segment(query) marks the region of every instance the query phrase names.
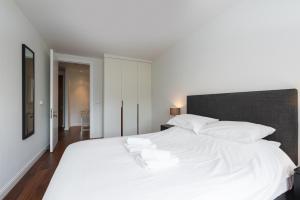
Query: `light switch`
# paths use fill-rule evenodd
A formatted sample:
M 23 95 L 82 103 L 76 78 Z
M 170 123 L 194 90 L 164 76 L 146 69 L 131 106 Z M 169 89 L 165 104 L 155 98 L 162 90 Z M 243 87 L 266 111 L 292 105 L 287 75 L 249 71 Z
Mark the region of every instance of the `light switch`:
M 41 105 L 43 105 L 43 101 L 41 99 L 39 103 Z

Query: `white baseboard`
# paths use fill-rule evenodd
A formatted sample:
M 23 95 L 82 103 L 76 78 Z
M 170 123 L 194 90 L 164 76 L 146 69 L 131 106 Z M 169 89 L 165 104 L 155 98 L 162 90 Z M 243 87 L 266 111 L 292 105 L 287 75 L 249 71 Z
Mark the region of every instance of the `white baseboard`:
M 0 199 L 3 199 L 10 191 L 20 180 L 29 170 L 35 163 L 44 153 L 46 151 L 49 149 L 49 145 L 44 148 L 37 154 L 28 162 L 27 162 L 25 166 L 18 171 L 17 173 L 5 186 L 0 189 Z

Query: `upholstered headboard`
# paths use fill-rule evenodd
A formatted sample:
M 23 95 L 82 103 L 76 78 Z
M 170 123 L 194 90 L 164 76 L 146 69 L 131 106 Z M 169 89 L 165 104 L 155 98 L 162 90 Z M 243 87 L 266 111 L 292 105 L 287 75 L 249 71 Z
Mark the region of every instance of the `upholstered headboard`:
M 187 113 L 217 118 L 221 120 L 241 121 L 245 121 L 267 125 L 276 129 L 275 133 L 265 139 L 281 142 L 281 147 L 297 165 L 298 161 L 298 97 L 296 89 L 287 89 L 285 90 L 259 91 L 249 92 L 229 93 L 219 94 L 199 95 L 187 96 Z

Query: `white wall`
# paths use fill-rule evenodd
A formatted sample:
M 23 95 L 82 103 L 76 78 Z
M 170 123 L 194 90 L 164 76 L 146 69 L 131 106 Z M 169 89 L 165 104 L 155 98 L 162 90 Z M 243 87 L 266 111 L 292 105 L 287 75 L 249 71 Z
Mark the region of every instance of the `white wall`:
M 293 88 L 300 88 L 300 11 L 300 1 L 294 0 L 249 0 L 241 2 L 216 18 L 203 26 L 196 32 L 181 41 L 171 48 L 153 63 L 152 76 L 153 129 L 158 131 L 160 123 L 165 123 L 169 117 L 168 112 L 169 107 L 176 103 L 179 106 L 186 106 L 186 95 L 213 93 L 276 89 Z
M 0 0 L 0 22 L 1 26 L 0 37 L 0 89 L 1 93 L 0 104 L 0 161 L 0 200 L 5 195 L 18 179 L 32 163 L 45 149 L 49 144 L 49 54 L 49 49 L 38 33 L 30 23 L 24 16 L 12 0 Z M 35 103 L 35 134 L 23 141 L 22 139 L 22 76 L 21 47 L 22 43 L 28 45 L 35 53 Z M 39 105 L 41 99 L 45 104 Z
M 90 85 L 92 86 L 92 90 L 90 92 L 90 100 L 92 107 L 91 105 L 90 114 L 90 125 L 91 123 L 90 132 L 90 137 L 93 138 L 103 137 L 102 128 L 103 120 L 102 120 L 103 98 L 103 59 L 101 58 L 92 58 L 72 55 L 56 53 L 56 58 L 60 61 L 68 62 L 73 63 L 86 64 L 90 65 Z
M 73 126 L 80 126 L 81 124 L 81 111 L 87 110 L 91 109 L 89 108 L 90 98 L 89 100 L 90 95 L 89 70 L 82 71 L 81 73 L 79 69 L 70 69 L 69 71 L 68 69 L 69 77 L 68 75 L 69 89 L 69 101 L 70 125 Z

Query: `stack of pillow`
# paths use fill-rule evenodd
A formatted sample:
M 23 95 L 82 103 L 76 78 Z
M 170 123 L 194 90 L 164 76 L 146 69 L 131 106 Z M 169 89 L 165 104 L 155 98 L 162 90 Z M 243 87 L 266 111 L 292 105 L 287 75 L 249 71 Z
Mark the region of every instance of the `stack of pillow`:
M 224 139 L 237 142 L 246 143 L 252 143 L 257 141 L 275 132 L 275 129 L 271 127 L 259 124 L 252 123 L 248 122 L 236 121 L 220 121 L 217 119 L 206 117 L 190 114 L 183 114 L 174 117 L 168 121 L 168 124 L 176 126 L 187 129 L 192 130 L 198 135 L 203 134 L 218 138 Z

